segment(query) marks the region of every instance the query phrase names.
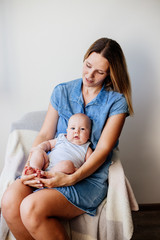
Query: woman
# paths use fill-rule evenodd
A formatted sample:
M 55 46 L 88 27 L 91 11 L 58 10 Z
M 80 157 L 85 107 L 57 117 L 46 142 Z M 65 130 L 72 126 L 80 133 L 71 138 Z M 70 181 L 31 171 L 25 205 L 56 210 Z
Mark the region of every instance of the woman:
M 93 152 L 86 162 L 74 173 L 70 175 L 56 172 L 51 178 L 43 179 L 37 179 L 34 174 L 28 176 L 22 175 L 21 179 L 16 180 L 8 189 L 3 197 L 2 204 L 2 211 L 9 227 L 17 240 L 35 240 L 45 239 L 49 240 L 60 239 L 69 239 L 63 227 L 58 219 L 60 218 L 71 219 L 86 212 L 91 215 L 95 215 L 97 208 L 106 196 L 107 192 L 107 183 L 108 171 L 111 161 L 112 155 L 112 151 L 118 144 L 118 140 L 125 121 L 126 116 L 133 113 L 131 98 L 131 87 L 124 56 L 120 46 L 116 41 L 106 38 L 102 38 L 94 42 L 88 50 L 84 57 L 83 70 L 82 78 L 56 86 L 52 94 L 51 99 L 44 123 L 33 145 L 36 146 L 42 142 L 51 139 L 55 136 L 66 131 L 68 120 L 70 116 L 76 113 L 85 113 L 92 121 L 92 128 L 91 139 Z

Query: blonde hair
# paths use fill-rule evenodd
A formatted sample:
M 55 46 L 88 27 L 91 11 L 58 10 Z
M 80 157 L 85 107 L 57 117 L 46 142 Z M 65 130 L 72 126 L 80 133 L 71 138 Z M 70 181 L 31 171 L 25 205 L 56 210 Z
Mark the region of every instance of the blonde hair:
M 78 117 L 79 118 L 80 117 L 85 119 L 88 126 L 88 129 L 91 130 L 92 125 L 92 121 L 91 120 L 86 114 L 82 113 L 75 113 L 77 114 L 73 114 L 69 119 L 70 121 L 71 118 Z
M 106 78 L 105 81 L 106 89 L 109 90 L 111 89 L 120 93 L 124 94 L 125 97 L 128 105 L 130 115 L 133 115 L 134 111 L 133 110 L 132 101 L 131 88 L 131 84 L 127 68 L 125 57 L 121 48 L 119 44 L 114 40 L 107 38 L 101 38 L 97 40 L 90 46 L 84 57 L 84 60 L 86 60 L 92 52 L 95 52 L 100 54 L 109 61 L 109 73 Z

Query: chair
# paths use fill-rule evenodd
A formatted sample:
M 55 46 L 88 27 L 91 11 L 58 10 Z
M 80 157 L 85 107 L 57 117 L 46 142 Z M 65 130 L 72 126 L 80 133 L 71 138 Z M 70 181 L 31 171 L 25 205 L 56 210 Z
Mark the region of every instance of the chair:
M 138 207 L 135 197 L 129 182 L 124 173 L 122 165 L 119 156 L 119 151 L 114 149 L 112 164 L 109 169 L 109 185 L 107 197 L 98 208 L 97 214 L 94 217 L 84 214 L 69 221 L 62 221 L 70 237 L 74 240 L 127 240 L 131 239 L 133 233 L 132 210 L 137 211 Z M 0 202 L 4 192 L 7 188 L 21 173 L 28 155 L 30 148 L 42 125 L 46 112 L 46 111 L 29 112 L 18 121 L 13 123 L 11 127 L 7 147 L 5 160 L 5 164 L 0 177 Z M 15 239 L 7 227 L 5 220 L 1 213 L 0 224 L 0 239 L 3 240 L 16 240 Z

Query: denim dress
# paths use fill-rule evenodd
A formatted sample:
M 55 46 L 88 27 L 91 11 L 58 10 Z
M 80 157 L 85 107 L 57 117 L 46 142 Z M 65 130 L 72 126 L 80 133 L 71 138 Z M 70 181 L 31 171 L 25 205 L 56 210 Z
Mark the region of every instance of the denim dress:
M 109 117 L 121 113 L 125 113 L 129 114 L 128 110 L 128 106 L 124 95 L 117 92 L 111 91 L 106 91 L 104 85 L 101 90 L 97 96 L 90 102 L 85 106 L 82 94 L 82 79 L 78 79 L 72 81 L 63 83 L 56 86 L 53 91 L 51 96 L 50 101 L 53 107 L 58 111 L 59 117 L 57 127 L 56 137 L 61 133 L 66 133 L 69 118 L 74 114 L 79 113 L 84 113 L 91 119 L 92 123 L 92 130 L 90 139 L 91 143 L 90 147 L 94 150 L 95 149 L 106 122 Z M 64 187 L 59 187 L 55 188 L 65 196 L 70 202 L 90 215 L 94 216 L 96 213 L 96 209 L 106 196 L 108 187 L 107 181 L 108 177 L 108 170 L 111 163 L 112 151 L 111 151 L 106 160 L 101 166 L 98 170 L 88 177 L 72 186 Z M 115 146 L 116 148 L 118 145 L 118 140 Z

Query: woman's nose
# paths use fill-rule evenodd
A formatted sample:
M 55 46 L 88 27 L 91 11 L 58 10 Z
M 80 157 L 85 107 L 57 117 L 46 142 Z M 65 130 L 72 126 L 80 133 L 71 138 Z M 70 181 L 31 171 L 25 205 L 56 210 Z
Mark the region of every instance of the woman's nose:
M 86 77 L 91 78 L 94 76 L 94 71 L 95 70 L 91 69 L 89 70 L 87 75 L 89 75 Z

